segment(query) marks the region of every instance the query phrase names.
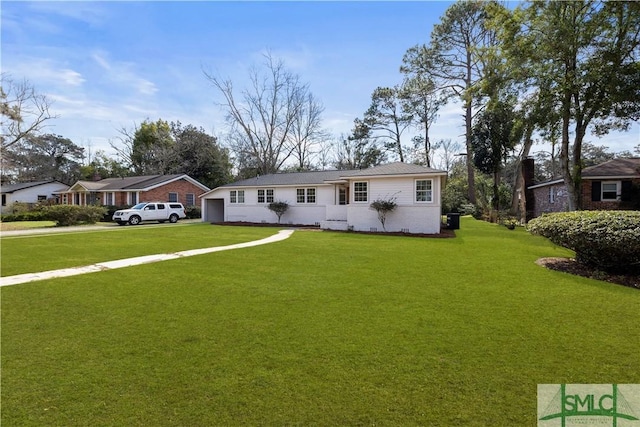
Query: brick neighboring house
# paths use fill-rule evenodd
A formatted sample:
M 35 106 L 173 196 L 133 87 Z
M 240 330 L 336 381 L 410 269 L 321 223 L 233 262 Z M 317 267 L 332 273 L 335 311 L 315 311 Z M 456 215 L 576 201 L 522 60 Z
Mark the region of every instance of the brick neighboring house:
M 86 205 L 123 206 L 135 205 L 140 202 L 153 201 L 179 202 L 186 206 L 197 206 L 199 202 L 198 197 L 210 189 L 184 173 L 174 175 L 156 175 L 115 178 L 108 178 L 96 181 L 78 181 L 67 190 L 59 193 L 61 204 Z
M 640 209 L 640 158 L 618 158 L 593 166 L 583 169 L 582 174 L 581 192 L 582 200 L 580 210 L 614 210 L 627 209 L 636 210 Z M 562 179 L 556 179 L 546 182 L 527 186 L 527 210 L 533 218 L 545 213 L 566 211 L 568 206 L 568 192 Z

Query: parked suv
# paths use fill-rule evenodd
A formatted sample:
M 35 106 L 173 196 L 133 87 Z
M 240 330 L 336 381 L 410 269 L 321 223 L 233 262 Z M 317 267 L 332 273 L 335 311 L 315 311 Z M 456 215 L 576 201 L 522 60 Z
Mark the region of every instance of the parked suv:
M 175 224 L 179 219 L 186 217 L 185 207 L 180 203 L 168 202 L 144 202 L 137 204 L 130 209 L 118 210 L 113 214 L 112 219 L 120 225 L 124 225 L 128 223 L 132 225 L 137 225 L 144 221 L 157 221 L 161 223 L 168 221 Z

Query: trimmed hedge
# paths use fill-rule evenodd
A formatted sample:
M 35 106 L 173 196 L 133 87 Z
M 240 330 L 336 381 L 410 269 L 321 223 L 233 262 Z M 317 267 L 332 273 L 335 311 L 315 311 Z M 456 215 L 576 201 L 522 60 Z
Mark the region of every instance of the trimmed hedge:
M 43 208 L 47 218 L 47 219 L 55 221 L 58 226 L 66 226 L 82 224 L 93 224 L 101 220 L 107 211 L 107 207 L 99 206 L 58 205 L 54 205 Z
M 36 211 L 29 211 L 6 214 L 2 214 L 1 220 L 4 222 L 29 221 L 44 221 L 49 220 L 46 214 L 43 210 L 38 210 Z
M 626 271 L 640 268 L 640 211 L 577 211 L 570 212 L 547 214 L 532 220 L 528 223 L 527 228 L 531 233 L 543 236 L 560 246 L 573 250 L 576 254 L 576 261 L 610 271 Z

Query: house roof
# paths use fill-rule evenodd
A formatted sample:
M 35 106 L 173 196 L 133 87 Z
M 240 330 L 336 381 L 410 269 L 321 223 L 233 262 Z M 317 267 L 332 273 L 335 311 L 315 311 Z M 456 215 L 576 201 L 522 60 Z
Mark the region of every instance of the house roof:
M 582 179 L 593 179 L 636 178 L 640 178 L 640 158 L 617 158 L 592 166 L 583 169 L 582 174 Z M 564 183 L 562 177 L 551 180 L 535 184 L 527 188 L 532 189 Z
M 56 183 L 60 184 L 66 187 L 68 187 L 67 185 L 61 182 L 54 180 L 46 180 L 42 181 L 37 181 L 24 183 L 6 184 L 1 185 L 1 193 L 12 193 L 16 191 L 23 190 L 25 189 L 47 184 Z
M 232 187 L 265 186 L 306 185 L 318 185 L 333 181 L 343 180 L 352 177 L 367 177 L 409 175 L 423 175 L 427 174 L 438 175 L 446 175 L 446 172 L 418 165 L 397 162 L 360 170 L 338 170 L 316 171 L 282 173 L 270 174 L 242 180 L 232 183 L 224 185 L 217 188 Z
M 88 191 L 145 191 L 177 180 L 184 179 L 191 182 L 200 187 L 206 191 L 210 189 L 207 187 L 185 174 L 174 174 L 172 175 L 153 175 L 128 177 L 108 178 L 97 181 L 79 181 L 70 188 L 73 189 L 79 186 Z
M 445 171 L 434 169 L 419 165 L 409 163 L 397 162 L 381 165 L 366 169 L 356 171 L 351 176 L 355 176 L 359 177 L 368 176 L 374 177 L 375 176 L 408 175 L 422 175 L 426 174 L 441 175 L 446 175 Z
M 629 178 L 634 177 L 640 177 L 640 158 L 616 158 L 597 165 L 588 167 L 582 170 L 582 176 L 584 178 L 591 179 L 603 177 L 620 177 L 618 178 L 627 177 Z

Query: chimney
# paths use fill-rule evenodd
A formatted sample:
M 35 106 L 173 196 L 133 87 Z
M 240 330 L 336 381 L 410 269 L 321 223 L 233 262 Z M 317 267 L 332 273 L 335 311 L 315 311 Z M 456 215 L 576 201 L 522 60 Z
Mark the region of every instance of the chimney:
M 534 184 L 535 168 L 534 158 L 528 157 L 522 160 L 522 169 L 524 185 L 525 206 L 526 216 L 526 221 L 528 221 L 534 217 L 535 207 L 535 200 L 533 191 L 528 188 Z

